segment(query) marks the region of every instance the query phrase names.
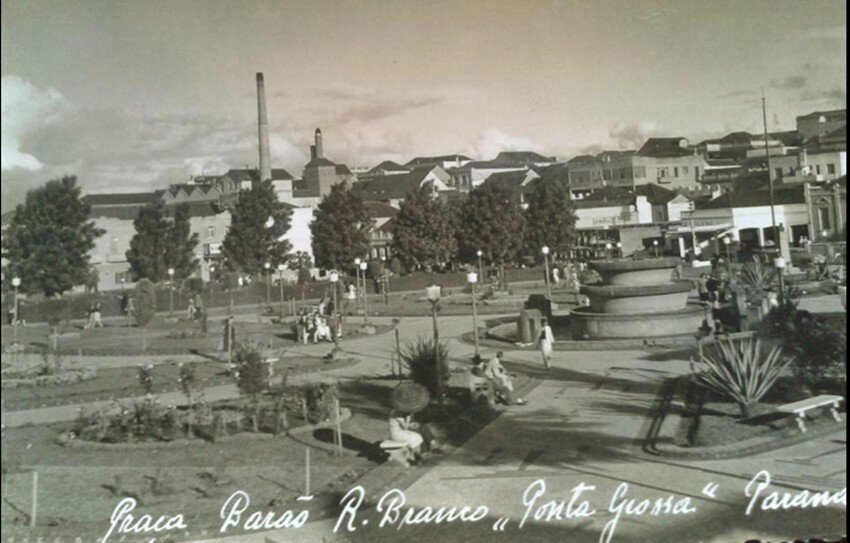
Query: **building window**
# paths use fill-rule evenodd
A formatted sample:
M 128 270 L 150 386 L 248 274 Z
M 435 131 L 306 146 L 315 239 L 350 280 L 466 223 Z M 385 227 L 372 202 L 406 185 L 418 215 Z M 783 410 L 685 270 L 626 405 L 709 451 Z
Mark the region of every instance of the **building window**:
M 207 237 L 210 238 L 216 237 L 215 236 L 215 227 L 213 226 L 208 226 L 207 229 Z
M 794 174 L 794 167 L 792 166 L 790 167 L 788 167 L 788 174 L 789 176 L 793 176 Z M 779 176 L 781 177 L 781 172 Z
M 674 177 L 678 177 L 679 175 L 679 169 L 678 167 L 674 167 Z
M 782 168 L 775 168 L 775 177 L 779 178 L 783 177 L 783 175 Z
M 644 178 L 646 175 L 644 166 L 636 166 L 638 167 L 634 167 L 633 172 L 635 178 Z
M 820 174 L 821 172 L 820 164 L 815 166 L 816 174 Z
M 683 166 L 683 174 L 685 175 L 689 174 L 689 167 L 687 166 Z
M 118 284 L 124 284 L 130 282 L 130 279 L 129 272 L 116 272 L 115 275 L 115 283 Z
M 835 164 L 827 164 L 827 173 L 830 174 L 834 174 L 836 173 Z
M 830 231 L 832 230 L 830 210 L 828 207 L 819 207 L 817 210 L 818 219 L 819 221 L 820 229 Z

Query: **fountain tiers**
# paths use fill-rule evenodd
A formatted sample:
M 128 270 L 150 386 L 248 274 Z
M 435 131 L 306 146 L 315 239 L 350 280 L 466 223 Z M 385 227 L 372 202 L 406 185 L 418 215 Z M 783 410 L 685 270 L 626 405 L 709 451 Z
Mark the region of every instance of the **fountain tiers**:
M 606 339 L 634 339 L 689 335 L 695 333 L 704 319 L 704 309 L 700 304 L 688 304 L 687 297 L 692 287 L 689 281 L 673 281 L 673 271 L 681 260 L 673 257 L 642 260 L 594 261 L 588 264 L 603 278 L 603 285 L 583 285 L 580 292 L 590 299 L 590 305 L 577 308 L 570 312 L 570 327 L 575 338 Z

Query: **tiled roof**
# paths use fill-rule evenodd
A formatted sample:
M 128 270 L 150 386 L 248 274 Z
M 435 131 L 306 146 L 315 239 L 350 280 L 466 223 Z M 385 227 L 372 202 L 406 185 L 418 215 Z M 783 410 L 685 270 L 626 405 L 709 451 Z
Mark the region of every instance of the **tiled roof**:
M 524 181 L 527 175 L 527 171 L 523 170 L 517 171 L 499 172 L 491 174 L 485 179 L 484 183 L 501 187 L 515 189 L 520 189 L 523 181 Z
M 532 163 L 545 162 L 556 162 L 556 157 L 547 157 L 532 151 L 503 151 L 499 153 L 495 159 L 496 161 L 519 162 L 528 162 Z
M 468 163 L 463 167 L 470 169 L 505 169 L 509 168 L 520 169 L 527 169 L 529 164 L 520 162 L 499 160 L 492 160 L 490 161 L 476 161 Z
M 770 192 L 766 190 L 754 190 L 752 191 L 734 191 L 726 193 L 705 203 L 697 203 L 697 209 L 717 209 L 770 206 Z M 775 187 L 774 192 L 774 201 L 775 205 L 805 204 L 804 185 L 800 184 L 787 187 Z
M 676 198 L 678 193 L 653 183 L 641 185 L 635 188 L 635 194 L 644 196 L 651 205 L 664 205 Z
M 90 218 L 112 218 L 131 221 L 136 219 L 140 210 L 148 204 L 135 204 L 131 205 L 100 205 L 93 207 L 90 213 Z M 184 205 L 189 207 L 189 217 L 207 217 L 216 215 L 222 212 L 211 202 L 189 202 L 180 204 L 173 204 L 165 206 L 166 211 L 169 215 L 173 214 L 178 205 Z
M 230 169 L 225 175 L 236 181 L 250 181 L 254 182 L 259 181 L 259 173 L 258 169 Z M 272 180 L 290 180 L 294 178 L 289 172 L 284 169 L 278 168 L 274 168 L 271 170 L 272 174 Z
M 434 164 L 435 165 L 442 165 L 443 162 L 454 161 L 468 161 L 472 160 L 471 158 L 460 154 L 452 154 L 454 155 L 431 156 L 416 157 L 406 163 L 406 166 L 412 166 L 414 167 Z
M 336 166 L 336 164 L 328 159 L 324 157 L 315 157 L 306 164 L 304 168 L 310 168 L 324 166 Z
M 846 116 L 846 108 L 844 109 L 839 109 L 824 111 L 817 111 L 804 115 L 796 117 L 799 119 L 816 118 L 822 116 L 834 116 L 842 115 Z
M 341 175 L 351 175 L 352 173 L 348 166 L 344 164 L 335 164 L 335 170 L 336 174 Z
M 380 202 L 370 202 L 372 201 L 364 203 L 365 208 L 368 215 L 373 218 L 378 218 L 395 217 L 399 213 L 397 209 L 387 204 Z
M 622 151 L 604 151 L 596 155 L 596 158 L 603 162 L 609 162 L 629 157 L 635 155 L 637 151 L 635 150 L 626 150 Z
M 158 197 L 156 192 L 145 192 L 143 193 L 101 193 L 89 194 L 83 197 L 83 200 L 93 206 L 113 206 L 146 204 L 155 201 Z
M 378 176 L 368 180 L 355 184 L 356 189 L 363 191 L 363 197 L 367 200 L 371 199 L 379 201 L 391 199 L 398 199 L 403 198 L 411 192 L 418 190 L 424 180 L 433 169 L 429 166 L 427 167 L 417 168 L 406 174 L 402 174 L 383 176 Z
M 567 165 L 572 167 L 585 166 L 601 166 L 600 161 L 597 157 L 590 155 L 579 155 L 567 161 Z
M 393 161 L 386 160 L 370 169 L 367 173 L 372 173 L 380 171 L 385 171 L 406 172 L 410 171 L 410 168 L 405 167 Z
M 687 145 L 687 139 L 679 137 L 671 138 L 649 138 L 637 153 L 638 155 L 643 156 L 661 158 L 677 157 L 693 155 L 693 150 L 688 146 L 683 147 L 682 144 Z

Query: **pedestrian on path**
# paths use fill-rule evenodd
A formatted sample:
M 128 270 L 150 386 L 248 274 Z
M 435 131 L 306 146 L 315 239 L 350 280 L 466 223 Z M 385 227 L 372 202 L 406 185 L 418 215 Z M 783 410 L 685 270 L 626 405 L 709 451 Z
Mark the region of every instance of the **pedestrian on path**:
M 496 394 L 508 405 L 525 405 L 527 402 L 523 399 L 517 399 L 514 394 L 514 387 L 511 378 L 500 362 L 504 354 L 500 350 L 494 358 L 489 361 L 484 371 L 486 377 L 492 381 Z
M 195 302 L 193 298 L 190 298 L 189 301 L 187 309 L 187 320 L 194 321 L 196 316 L 195 314 L 196 312 Z
M 543 318 L 541 321 L 541 331 L 539 339 L 539 347 L 541 351 L 544 366 L 546 370 L 550 370 L 550 361 L 553 347 L 554 339 L 552 331 L 547 319 Z

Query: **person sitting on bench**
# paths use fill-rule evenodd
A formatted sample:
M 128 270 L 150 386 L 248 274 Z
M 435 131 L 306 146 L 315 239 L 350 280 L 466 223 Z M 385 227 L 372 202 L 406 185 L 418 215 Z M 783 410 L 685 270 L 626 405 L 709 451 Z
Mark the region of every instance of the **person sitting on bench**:
M 508 405 L 523 405 L 527 403 L 526 401 L 515 397 L 513 384 L 511 378 L 501 364 L 503 354 L 500 350 L 494 358 L 489 361 L 484 371 L 485 376 L 489 378 L 493 383 L 494 389 L 497 395 Z
M 397 410 L 393 409 L 390 414 L 389 419 L 389 434 L 392 441 L 398 442 L 404 444 L 400 452 L 402 463 L 409 466 L 411 462 L 415 462 L 420 458 L 422 450 L 422 445 L 424 441 L 422 434 L 418 432 L 418 424 L 412 421 L 411 415 L 402 413 Z

